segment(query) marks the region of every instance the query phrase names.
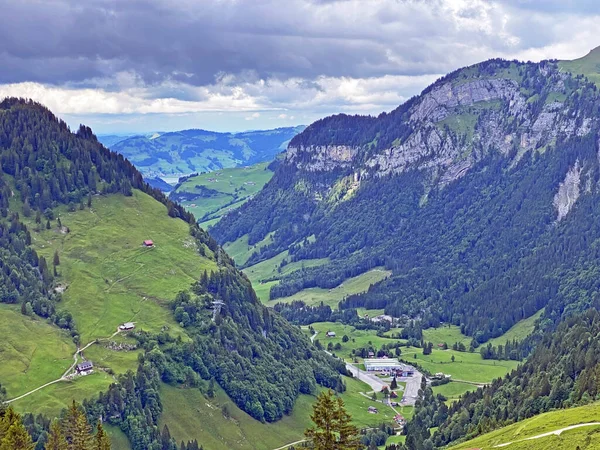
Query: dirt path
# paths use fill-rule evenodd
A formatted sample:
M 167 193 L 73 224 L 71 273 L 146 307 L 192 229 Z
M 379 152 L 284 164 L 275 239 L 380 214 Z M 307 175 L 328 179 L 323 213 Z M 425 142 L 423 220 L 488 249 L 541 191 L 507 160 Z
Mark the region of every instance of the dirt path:
M 110 336 L 106 338 L 102 338 L 96 339 L 90 342 L 82 348 L 78 348 L 73 355 L 73 363 L 63 374 L 60 378 L 56 379 L 34 389 L 10 400 L 6 400 L 5 403 L 11 403 L 15 401 L 19 400 L 32 394 L 46 387 L 59 382 L 67 380 L 67 376 L 74 370 L 77 364 L 78 360 L 78 355 L 92 345 L 97 343 L 111 339 L 115 336 L 121 332 L 117 328 L 117 331 Z
M 307 441 L 308 440 L 305 439 L 301 440 L 287 444 L 274 450 L 283 450 L 291 446 L 298 444 L 300 444 Z
M 515 441 L 505 443 L 496 445 L 493 447 L 496 448 L 505 447 L 517 442 L 520 442 L 529 440 L 533 440 L 553 435 L 559 436 L 562 432 L 583 427 L 594 426 L 600 425 L 600 422 L 589 422 L 591 423 L 586 423 L 568 426 L 560 429 L 549 432 L 543 433 L 535 436 L 522 439 Z

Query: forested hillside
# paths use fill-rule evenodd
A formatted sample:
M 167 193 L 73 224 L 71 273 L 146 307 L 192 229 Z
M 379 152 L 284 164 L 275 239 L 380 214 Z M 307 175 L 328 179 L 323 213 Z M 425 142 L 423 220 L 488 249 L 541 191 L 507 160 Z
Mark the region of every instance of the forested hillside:
M 262 192 L 235 213 L 225 216 L 210 232 L 223 244 L 247 235 L 250 246 L 269 236 L 269 245 L 262 245 L 245 264 L 252 265 L 287 251 L 292 262 L 329 257 L 328 264 L 292 272 L 270 289 L 271 300 L 311 287 L 332 288 L 350 277 L 382 265 L 394 272 L 391 277 L 371 287 L 367 293 L 349 296 L 340 303 L 340 308 L 384 308 L 386 313 L 420 319 L 424 327 L 446 322 L 460 326 L 462 331 L 482 343 L 507 331 L 513 324 L 546 306 L 545 317 L 556 322 L 574 300 L 585 304 L 594 294 L 598 269 L 595 243 L 600 233 L 594 223 L 598 201 L 598 115 L 600 100 L 596 85 L 564 71 L 553 60 L 537 64 L 492 60 L 450 73 L 395 110 L 377 117 L 335 116 L 317 121 L 290 142 L 286 158 Z
M 126 433 L 134 449 L 178 448 L 173 440 L 162 435 L 157 425 L 162 408 L 158 393 L 160 383 L 180 384 L 205 391 L 216 381 L 239 407 L 259 421 L 274 421 L 291 412 L 299 393 L 315 393 L 318 385 L 344 391 L 339 374 L 345 368 L 322 352 L 316 352 L 307 338 L 278 315 L 259 304 L 248 278 L 234 268 L 232 261 L 210 236 L 196 225 L 192 215 L 143 182 L 141 175 L 123 156 L 105 149 L 88 128 L 83 126 L 75 133 L 38 103 L 18 99 L 8 99 L 0 103 L 0 264 L 2 276 L 1 301 L 11 305 L 33 321 L 39 316 L 68 331 L 76 345 L 92 334 L 73 318 L 93 312 L 101 292 L 95 292 L 97 282 L 107 285 L 110 279 L 96 279 L 97 252 L 119 239 L 103 221 L 104 234 L 93 229 L 101 223 L 98 219 L 86 239 L 85 229 L 77 228 L 78 247 L 62 256 L 69 259 L 64 271 L 58 249 L 51 261 L 39 255 L 58 236 L 70 235 L 69 223 L 78 212 L 87 210 L 94 216 L 96 203 L 104 208 L 113 196 L 132 197 L 151 206 L 158 206 L 174 225 L 189 225 L 189 237 L 182 245 L 198 250 L 195 257 L 210 269 L 193 275 L 196 282 L 178 287 L 179 294 L 165 303 L 154 298 L 142 298 L 153 303 L 146 308 L 163 308 L 179 326 L 171 330 L 166 325 L 158 332 L 138 321 L 138 329 L 125 343 L 139 350 L 138 369 L 118 376 L 108 391 L 85 400 L 84 407 L 90 423 L 96 424 L 100 416 Z M 41 447 L 48 435 L 50 420 L 36 419 L 36 431 L 32 436 Z M 148 287 L 136 286 L 120 295 L 119 301 L 134 300 L 143 290 L 152 296 L 154 273 Z M 79 289 L 89 287 L 79 298 L 63 302 L 63 290 L 71 283 Z M 147 209 L 128 209 L 130 202 L 122 200 L 120 213 L 135 217 Z M 128 261 L 115 259 L 111 265 L 124 270 Z M 90 278 L 84 285 L 70 278 L 84 274 Z M 137 217 L 141 223 L 159 220 L 153 217 Z M 74 315 L 69 309 L 73 304 L 80 308 Z M 186 448 L 196 449 L 199 445 L 191 441 Z M 6 398 L 13 398 L 18 393 L 7 391 Z M 108 329 L 116 328 L 117 323 L 103 325 Z M 120 258 L 115 251 L 109 258 Z M 74 386 L 84 380 L 73 380 Z

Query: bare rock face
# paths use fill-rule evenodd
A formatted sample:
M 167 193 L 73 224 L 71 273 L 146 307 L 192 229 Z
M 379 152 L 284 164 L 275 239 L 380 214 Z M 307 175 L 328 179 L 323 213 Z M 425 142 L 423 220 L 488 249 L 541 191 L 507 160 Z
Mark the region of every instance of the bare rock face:
M 442 120 L 450 114 L 453 108 L 460 106 L 469 106 L 479 102 L 502 100 L 509 103 L 509 110 L 511 114 L 517 116 L 526 110 L 526 103 L 519 91 L 519 87 L 516 81 L 507 79 L 499 78 L 495 79 L 480 79 L 458 84 L 446 83 L 428 92 L 414 108 L 410 117 L 410 121 L 417 122 L 421 121 L 436 122 Z
M 350 166 L 354 158 L 359 153 L 359 148 L 341 145 L 329 145 L 327 146 L 319 146 L 307 148 L 303 147 L 289 147 L 286 153 L 286 162 L 296 164 L 298 169 L 308 171 L 325 171 L 334 169 L 340 167 L 346 167 Z M 307 159 L 302 157 L 308 154 L 311 156 Z
M 586 116 L 584 112 L 567 107 L 562 101 L 552 100 L 542 105 L 529 88 L 524 88 L 513 77 L 500 74 L 495 77 L 463 78 L 439 82 L 415 100 L 403 116 L 403 124 L 413 130 L 401 140 L 397 139 L 390 147 L 375 150 L 365 147 L 336 145 L 289 147 L 285 163 L 295 165 L 298 170 L 309 172 L 329 171 L 340 168 L 360 174 L 360 180 L 398 174 L 411 170 L 421 171 L 428 186 L 434 183 L 444 186 L 466 175 L 477 162 L 494 152 L 515 158 L 515 163 L 527 152 L 543 150 L 553 145 L 558 139 L 585 135 L 595 129 L 597 118 Z M 567 177 L 555 201 L 560 220 L 566 215 L 579 195 L 579 171 L 574 168 Z M 538 65 L 539 74 L 547 80 L 546 91 L 564 95 L 567 75 L 556 70 L 551 63 Z M 315 198 L 322 199 L 333 186 L 313 186 L 319 193 Z
M 554 197 L 553 204 L 557 211 L 557 221 L 564 219 L 575 204 L 580 195 L 580 188 L 582 167 L 581 168 L 578 160 L 574 167 L 570 168 L 565 177 L 564 181 L 560 183 L 558 191 Z

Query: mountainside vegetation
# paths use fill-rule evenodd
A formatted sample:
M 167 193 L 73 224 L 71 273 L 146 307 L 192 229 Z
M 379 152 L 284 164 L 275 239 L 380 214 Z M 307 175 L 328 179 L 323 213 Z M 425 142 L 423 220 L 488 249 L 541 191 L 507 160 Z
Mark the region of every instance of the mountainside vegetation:
M 448 74 L 392 112 L 373 117 L 338 115 L 317 121 L 291 141 L 286 156 L 265 188 L 234 215 L 225 216 L 211 231 L 218 241 L 227 245 L 244 240 L 253 251 L 243 263 L 246 271 L 284 255 L 290 264 L 313 260 L 324 261 L 317 267 L 304 267 L 281 276 L 268 288 L 271 301 L 316 288 L 330 290 L 375 267 L 384 267 L 392 274 L 364 292 L 345 296 L 338 304 L 339 313 L 300 304 L 277 308 L 298 322 L 327 313 L 342 320 L 358 309 L 379 310 L 412 323 L 399 334 L 404 339 L 423 340 L 424 329 L 451 324 L 471 341 L 456 344 L 470 347 L 488 361 L 530 358 L 504 378 L 497 378 L 487 387 L 468 390 L 448 407 L 442 390 L 425 390 L 407 430 L 406 446 L 395 444 L 390 448 L 426 449 L 443 446 L 555 409 L 587 404 L 597 398 L 597 325 L 600 228 L 596 224 L 600 196 L 599 131 L 600 95 L 596 84 L 598 49 L 573 62 L 544 61 L 540 63 L 492 60 Z M 519 323 L 531 323 L 526 333 L 512 327 Z M 505 342 L 500 337 L 512 329 L 513 341 Z
M 158 429 L 161 410 L 159 383 L 181 384 L 208 393 L 217 382 L 240 408 L 259 421 L 276 421 L 291 411 L 299 394 L 315 394 L 319 385 L 341 392 L 345 388 L 339 375 L 346 372 L 342 363 L 315 349 L 302 332 L 260 304 L 247 278 L 233 267 L 233 262 L 209 235 L 197 226 L 194 216 L 143 181 L 142 176 L 124 157 L 102 147 L 89 128 L 82 126 L 76 134 L 39 104 L 19 99 L 8 99 L 0 103 L 0 210 L 2 286 L 1 300 L 12 313 L 18 311 L 33 323 L 46 318 L 58 335 L 72 338 L 71 350 L 67 339 L 61 352 L 77 362 L 91 354 L 101 358 L 93 374 L 67 381 L 68 365 L 51 368 L 57 379 L 31 396 L 59 386 L 78 386 L 94 380 L 83 403 L 90 424 L 101 418 L 125 431 L 134 449 L 178 448 L 176 443 Z M 19 388 L 34 389 L 53 378 L 43 379 L 43 370 L 55 363 L 46 360 L 33 368 L 37 373 Z M 115 333 L 118 324 L 130 320 L 136 321 L 136 330 L 123 337 Z M 101 361 L 129 348 L 133 358 L 116 356 L 114 366 L 127 365 L 115 370 Z M 7 397 L 17 406 L 30 398 L 16 399 L 15 384 L 8 383 Z M 112 384 L 100 382 L 104 370 L 119 373 Z M 43 408 L 44 394 L 29 406 Z M 199 447 L 193 440 L 184 446 L 192 450 Z M 149 238 L 156 239 L 154 245 L 141 246 Z M 35 345 L 35 334 L 26 338 Z
M 286 158 L 260 194 L 239 209 L 239 213 L 224 217 L 210 232 L 221 242 L 232 242 L 247 234 L 249 246 L 270 235 L 270 243 L 255 251 L 244 265 L 250 266 L 287 250 L 291 262 L 328 257 L 328 264 L 292 272 L 270 287 L 270 299 L 288 296 L 307 288 L 333 288 L 348 278 L 382 265 L 393 274 L 364 293 L 345 297 L 339 308 L 385 309 L 386 314 L 419 318 L 424 327 L 452 323 L 481 343 L 504 333 L 519 321 L 547 306 L 543 316 L 555 321 L 561 317 L 564 307 L 572 302 L 574 281 L 591 295 L 594 287 L 589 271 L 597 270 L 595 248 L 588 243 L 600 236 L 594 225 L 599 169 L 597 155 L 597 115 L 600 105 L 597 87 L 583 78 L 560 71 L 556 62 L 526 63 L 492 60 L 448 75 L 391 113 L 374 117 L 336 116 L 318 121 L 291 141 Z M 455 125 L 448 119 L 466 114 L 476 115 L 476 119 Z
M 284 150 L 291 139 L 306 127 L 297 126 L 276 129 L 235 133 L 221 133 L 197 129 L 184 130 L 175 132 L 157 133 L 151 135 L 127 136 L 120 140 L 108 135 L 104 143 L 112 150 L 124 156 L 135 165 L 145 177 L 178 177 L 195 173 L 210 172 L 233 167 L 254 165 L 258 163 L 272 161 L 278 153 Z

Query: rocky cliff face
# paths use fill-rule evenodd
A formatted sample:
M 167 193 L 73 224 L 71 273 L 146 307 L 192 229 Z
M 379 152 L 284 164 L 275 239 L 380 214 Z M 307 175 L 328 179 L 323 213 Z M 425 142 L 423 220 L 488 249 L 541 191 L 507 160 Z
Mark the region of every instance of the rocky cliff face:
M 411 130 L 381 149 L 374 146 L 381 132 L 374 133 L 372 142 L 367 144 L 303 145 L 289 147 L 285 163 L 294 166 L 301 173 L 323 172 L 338 169 L 360 174 L 360 181 L 415 170 L 423 172 L 425 183 L 444 186 L 464 176 L 479 161 L 491 152 L 497 152 L 517 162 L 526 152 L 543 151 L 555 144 L 557 140 L 586 135 L 597 127 L 598 119 L 565 99 L 574 92 L 571 75 L 558 71 L 558 65 L 549 62 L 536 65 L 507 64 L 488 74 L 467 69 L 436 83 L 410 104 L 395 125 Z M 577 199 L 572 190 L 561 187 L 559 221 Z M 315 198 L 325 198 L 330 186 L 319 185 L 320 193 Z M 304 133 L 313 133 L 310 126 Z M 567 180 L 573 180 L 573 175 L 569 175 Z
M 576 202 L 580 195 L 580 186 L 582 169 L 578 160 L 574 167 L 570 168 L 565 177 L 564 181 L 560 183 L 558 191 L 554 197 L 553 204 L 557 211 L 557 221 L 560 221 L 565 218 Z

